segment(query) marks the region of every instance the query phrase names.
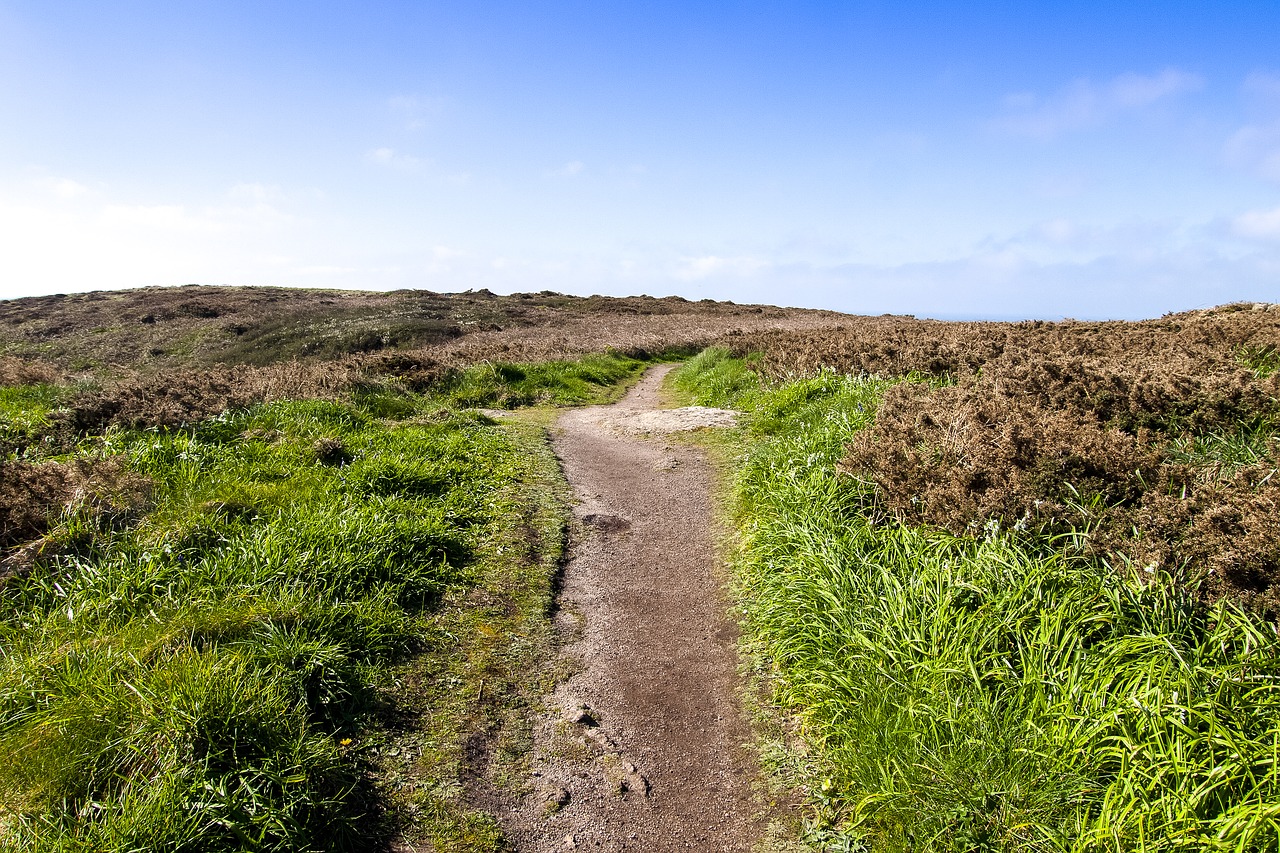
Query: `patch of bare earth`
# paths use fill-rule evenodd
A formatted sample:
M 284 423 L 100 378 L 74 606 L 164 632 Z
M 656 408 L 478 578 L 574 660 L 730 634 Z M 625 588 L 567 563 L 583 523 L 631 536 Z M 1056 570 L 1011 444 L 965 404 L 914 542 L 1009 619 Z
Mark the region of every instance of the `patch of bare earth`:
M 515 849 L 532 853 L 579 849 L 615 851 L 750 850 L 763 831 L 755 759 L 738 699 L 734 624 L 729 616 L 711 533 L 711 470 L 697 448 L 667 443 L 663 433 L 725 423 L 732 413 L 695 409 L 656 414 L 659 384 L 669 367 L 651 370 L 620 404 L 569 411 L 560 420 L 552 440 L 580 504 L 576 510 L 580 528 L 564 578 L 558 622 L 565 639 L 564 653 L 574 674 L 558 687 L 537 730 L 531 783 L 520 801 L 507 803 L 500 817 Z

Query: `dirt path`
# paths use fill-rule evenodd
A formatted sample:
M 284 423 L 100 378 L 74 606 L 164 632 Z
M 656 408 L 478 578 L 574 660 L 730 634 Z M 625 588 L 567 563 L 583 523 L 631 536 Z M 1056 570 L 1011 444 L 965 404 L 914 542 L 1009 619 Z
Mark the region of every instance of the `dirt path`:
M 564 651 L 577 672 L 557 689 L 551 713 L 537 732 L 535 790 L 503 820 L 516 849 L 528 853 L 574 849 L 656 851 L 707 850 L 725 853 L 750 850 L 761 833 L 754 758 L 736 694 L 736 626 L 729 620 L 710 532 L 710 468 L 695 447 L 668 442 L 659 430 L 723 421 L 724 413 L 688 410 L 666 419 L 645 413 L 657 408 L 659 386 L 670 366 L 652 369 L 620 404 L 569 411 L 561 418 L 552 438 L 567 477 L 582 504 L 576 510 L 582 529 L 566 570 L 558 620 L 570 640 Z

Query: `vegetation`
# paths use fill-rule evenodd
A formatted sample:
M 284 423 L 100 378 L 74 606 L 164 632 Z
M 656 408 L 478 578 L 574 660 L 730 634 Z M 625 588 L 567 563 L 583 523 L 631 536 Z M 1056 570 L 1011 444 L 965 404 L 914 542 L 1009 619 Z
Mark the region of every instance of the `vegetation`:
M 437 386 L 436 393 L 451 406 L 512 408 L 538 404 L 548 404 L 560 406 L 579 405 L 600 401 L 602 389 L 620 388 L 620 383 L 633 376 L 650 358 L 643 360 L 616 353 L 590 355 L 573 361 L 560 360 L 521 365 L 504 362 L 482 362 L 455 372 Z
M 758 670 L 795 726 L 775 762 L 814 806 L 803 835 L 816 850 L 1273 850 L 1280 846 L 1280 542 L 1274 532 L 1280 485 L 1280 308 L 1240 304 L 1137 323 L 946 323 L 662 299 L 406 292 L 382 294 L 187 287 L 0 302 L 0 737 L 0 846 L 21 850 L 318 850 L 375 847 L 397 837 L 447 850 L 492 850 L 502 843 L 494 817 L 474 808 L 477 763 L 514 778 L 529 737 L 531 698 L 550 691 L 540 679 L 566 503 L 537 418 L 491 418 L 477 410 L 612 400 L 651 358 L 703 351 L 673 376 L 690 401 L 746 410 L 745 426 L 731 434 L 734 511 L 741 532 L 735 585 Z
M 1210 603 L 1187 578 L 1084 549 L 1086 531 L 1013 530 L 993 520 L 965 536 L 903 522 L 887 511 L 875 481 L 841 473 L 847 443 L 870 430 L 888 393 L 923 394 L 931 385 L 825 372 L 781 383 L 765 383 L 726 353 L 711 351 L 689 362 L 675 381 L 701 404 L 744 406 L 751 414 L 733 489 L 742 541 L 736 570 L 748 639 L 817 758 L 797 771 L 817 809 L 806 838 L 822 850 L 1273 850 L 1280 841 L 1280 647 L 1274 622 L 1225 598 Z
M 708 300 L 693 303 L 678 297 L 575 297 L 549 291 L 501 296 L 485 291 L 448 294 L 408 290 L 382 293 L 255 287 L 204 287 L 195 285 L 0 300 L 0 379 L 7 359 L 35 360 L 63 371 L 101 373 L 113 379 L 127 373 L 238 367 L 268 367 L 295 361 L 357 365 L 406 352 L 455 368 L 483 361 L 534 362 L 575 358 L 613 348 L 636 356 L 673 346 L 704 345 L 717 336 L 778 327 L 830 324 L 832 313 L 761 306 L 741 306 Z
M 501 836 L 492 816 L 473 810 L 461 785 L 469 749 L 491 752 L 493 761 L 517 761 L 530 724 L 523 706 L 547 686 L 529 678 L 550 644 L 551 584 L 560 559 L 564 514 L 555 464 L 538 428 L 497 422 L 454 404 L 594 401 L 639 371 L 640 360 L 605 355 L 576 364 L 477 366 L 422 395 L 393 380 L 360 383 L 342 399 L 254 402 L 208 417 L 112 426 L 100 434 L 55 429 L 54 407 L 83 400 L 61 385 L 7 388 L 0 424 L 24 441 L 0 465 L 0 516 L 8 552 L 0 585 L 0 841 L 14 850 L 364 850 L 399 835 L 452 850 L 493 850 Z M 176 400 L 218 400 L 222 392 L 194 374 Z M 194 402 L 182 414 L 204 413 Z
M 994 522 L 1004 529 L 1030 528 L 1048 535 L 1087 532 L 1086 548 L 1102 559 L 1124 560 L 1179 576 L 1195 576 L 1206 596 L 1228 596 L 1266 612 L 1280 613 L 1280 541 L 1274 534 L 1280 464 L 1280 374 L 1271 369 L 1280 340 L 1280 306 L 1235 305 L 1136 323 L 941 323 L 900 318 L 859 318 L 842 329 L 781 334 L 769 332 L 734 339 L 735 354 L 760 345 L 756 358 L 761 374 L 774 380 L 809 375 L 825 366 L 850 375 L 928 376 L 933 382 L 900 384 L 887 391 L 873 425 L 849 437 L 842 468 L 875 485 L 879 509 L 902 522 L 938 526 L 968 536 Z

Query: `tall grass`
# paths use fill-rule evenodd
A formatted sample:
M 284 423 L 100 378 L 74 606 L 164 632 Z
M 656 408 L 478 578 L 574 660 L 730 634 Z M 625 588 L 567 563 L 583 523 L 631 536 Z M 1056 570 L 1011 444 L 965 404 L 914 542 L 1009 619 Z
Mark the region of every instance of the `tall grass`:
M 635 375 L 644 365 L 645 361 L 614 353 L 585 356 L 574 360 L 561 360 L 521 364 L 504 362 L 487 361 L 466 367 L 442 383 L 436 394 L 450 405 L 468 407 L 514 408 L 538 404 L 564 405 L 579 405 L 604 401 L 626 379 Z
M 16 850 L 323 850 L 368 848 L 395 830 L 383 795 L 371 784 L 370 756 L 361 746 L 382 728 L 388 694 L 381 688 L 409 655 L 453 655 L 469 643 L 458 626 L 469 624 L 465 612 L 442 619 L 441 605 L 483 581 L 485 567 L 513 562 L 492 552 L 523 536 L 530 462 L 506 434 L 481 418 L 449 413 L 389 424 L 350 404 L 314 402 L 277 402 L 211 419 L 190 430 L 108 433 L 89 452 L 123 457 L 154 481 L 154 506 L 141 523 L 126 531 L 99 528 L 92 517 L 66 516 L 52 534 L 45 560 L 26 576 L 9 580 L 0 599 L 0 847 Z
M 71 392 L 67 387 L 51 384 L 0 386 L 0 450 L 7 443 L 18 445 L 34 439 L 50 427 L 49 414 L 69 398 Z
M 1280 653 L 1275 626 L 1224 601 L 1207 606 L 1175 578 L 1078 556 L 1067 544 L 991 527 L 974 539 L 899 525 L 877 512 L 873 486 L 836 473 L 845 440 L 871 422 L 886 381 L 824 374 L 743 395 L 734 389 L 749 384 L 722 355 L 713 355 L 681 372 L 684 387 L 723 388 L 702 401 L 749 403 L 745 461 L 735 476 L 735 504 L 743 544 L 736 568 L 749 645 L 778 672 L 779 700 L 799 718 L 802 734 L 820 758 L 806 783 L 817 810 L 807 838 L 819 850 L 1276 850 L 1280 842 Z

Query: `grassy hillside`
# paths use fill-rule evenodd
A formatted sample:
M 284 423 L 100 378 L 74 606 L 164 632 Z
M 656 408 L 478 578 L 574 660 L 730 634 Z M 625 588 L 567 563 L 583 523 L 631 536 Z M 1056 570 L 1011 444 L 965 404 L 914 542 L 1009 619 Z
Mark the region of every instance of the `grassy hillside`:
M 381 293 L 253 287 L 190 286 L 0 300 L 0 356 L 40 359 L 66 371 L 211 367 L 217 365 L 267 365 L 299 359 L 314 362 L 409 350 L 440 362 L 453 363 L 460 352 L 466 364 L 489 357 L 522 360 L 579 355 L 612 348 L 660 350 L 678 344 L 704 343 L 711 336 L 728 332 L 832 322 L 833 313 L 669 298 L 633 297 L 575 297 L 549 292 L 500 296 L 484 291 L 450 294 L 416 291 Z
M 549 688 L 549 614 L 567 503 L 538 415 L 494 420 L 477 410 L 585 404 L 613 398 L 652 358 L 697 355 L 675 377 L 690 401 L 745 409 L 746 425 L 723 439 L 741 545 L 735 568 L 747 644 L 779 707 L 773 769 L 811 805 L 799 835 L 811 850 L 1274 850 L 1280 842 L 1280 541 L 1275 532 L 1280 480 L 1280 308 L 1240 304 L 1137 323 L 948 323 L 670 300 L 412 293 L 373 294 L 190 287 L 0 302 L 0 639 L 0 846 L 21 850 L 323 850 L 384 848 L 395 836 L 453 851 L 501 849 L 496 820 L 473 806 L 479 774 L 518 780 L 534 699 Z
M 851 375 L 823 367 L 802 377 L 767 379 L 768 356 L 745 362 L 712 350 L 691 361 L 675 378 L 693 401 L 746 408 L 750 421 L 732 445 L 734 512 L 742 540 L 735 570 L 748 645 L 785 718 L 771 758 L 783 779 L 806 790 L 813 810 L 802 836 L 818 850 L 1274 850 L 1280 841 L 1280 640 L 1277 636 L 1274 508 L 1268 483 L 1280 464 L 1270 372 L 1228 335 L 1222 370 L 1239 376 L 1241 406 L 1204 421 L 1168 417 L 1183 402 L 1198 412 L 1221 377 L 1206 369 L 1165 407 L 1119 408 L 1143 420 L 1090 418 L 1102 394 L 1089 374 L 1070 378 L 1091 390 L 1065 402 L 989 369 L 958 379 L 942 371 L 893 376 Z M 1144 478 L 1115 447 L 1138 445 L 1153 466 L 1130 498 L 1104 490 L 1116 477 Z M 1238 538 L 1216 553 L 1183 540 L 1227 514 Z M 1116 532 L 1146 502 L 1179 519 Z M 1134 373 L 1163 366 L 1135 359 Z M 775 339 L 775 360 L 788 341 Z
M 463 783 L 478 762 L 518 761 L 531 719 L 525 707 L 549 687 L 537 675 L 549 652 L 551 592 L 561 553 L 565 512 L 560 476 L 540 428 L 517 421 L 500 424 L 465 406 L 605 400 L 644 363 L 613 355 L 555 364 L 476 365 L 421 394 L 396 381 L 363 381 L 326 399 L 256 402 L 169 423 L 75 420 L 77 389 L 46 381 L 6 388 L 0 424 L 13 449 L 0 463 L 0 519 L 5 552 L 0 587 L 0 842 L 14 850 L 375 850 L 397 835 L 450 850 L 495 850 L 502 838 L 493 817 L 472 809 Z

